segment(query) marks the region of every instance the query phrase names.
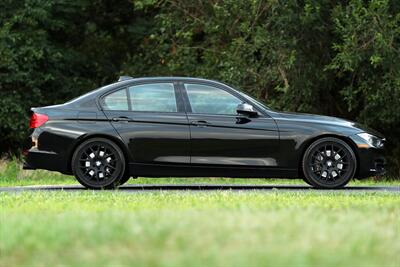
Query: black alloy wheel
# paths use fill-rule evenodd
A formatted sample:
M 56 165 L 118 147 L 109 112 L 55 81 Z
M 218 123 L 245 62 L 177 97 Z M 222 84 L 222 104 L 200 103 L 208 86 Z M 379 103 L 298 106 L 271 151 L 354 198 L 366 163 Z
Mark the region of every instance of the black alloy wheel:
M 120 148 L 114 143 L 104 138 L 93 138 L 82 143 L 75 151 L 72 160 L 72 170 L 77 180 L 86 187 L 93 189 L 112 189 L 118 186 L 125 172 L 125 158 Z
M 330 189 L 344 187 L 354 176 L 356 171 L 357 161 L 353 150 L 347 143 L 340 139 L 331 137 L 327 137 L 318 140 L 311 144 L 306 151 L 303 158 L 303 163 L 302 165 L 306 181 L 314 187 Z

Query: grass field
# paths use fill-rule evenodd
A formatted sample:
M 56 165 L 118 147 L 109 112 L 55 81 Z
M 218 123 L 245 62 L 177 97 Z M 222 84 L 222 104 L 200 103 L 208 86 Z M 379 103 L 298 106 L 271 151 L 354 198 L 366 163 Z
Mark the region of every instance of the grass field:
M 400 267 L 400 194 L 393 192 L 323 192 L 306 190 L 302 192 L 273 191 L 211 191 L 203 192 L 173 191 L 138 192 L 132 193 L 120 191 L 82 191 L 78 192 L 48 191 L 9 193 L 0 193 L 0 266 L 180 266 L 389 266 Z M 0 164 L 0 186 L 44 184 L 67 184 L 76 183 L 72 177 L 42 171 L 24 172 L 16 162 Z M 250 183 L 246 179 L 141 179 L 130 180 L 135 183 L 178 183 L 185 182 Z M 250 179 L 251 183 L 300 183 L 300 180 L 280 180 Z M 352 184 L 399 185 L 396 181 L 384 181 L 369 180 Z
M 130 194 L 115 192 L 31 192 L 12 194 L 0 193 L 1 217 L 0 232 L 1 236 L 0 249 L 1 253 L 0 266 L 106 266 L 110 265 L 143 266 L 399 266 L 400 258 L 400 199 L 396 194 L 382 193 L 377 194 L 371 193 L 345 194 L 340 193 L 248 192 L 152 192 Z

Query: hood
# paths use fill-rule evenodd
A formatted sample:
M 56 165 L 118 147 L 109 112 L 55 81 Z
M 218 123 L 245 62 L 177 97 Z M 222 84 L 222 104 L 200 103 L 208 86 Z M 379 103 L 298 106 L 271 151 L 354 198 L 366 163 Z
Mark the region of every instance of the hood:
M 374 135 L 381 138 L 385 138 L 382 134 L 362 124 L 348 120 L 340 118 L 328 116 L 319 115 L 302 113 L 284 112 L 279 112 L 279 118 L 276 119 L 291 120 L 301 122 L 317 124 L 323 124 L 329 126 L 345 127 L 351 129 L 356 133 L 361 132 L 366 132 Z

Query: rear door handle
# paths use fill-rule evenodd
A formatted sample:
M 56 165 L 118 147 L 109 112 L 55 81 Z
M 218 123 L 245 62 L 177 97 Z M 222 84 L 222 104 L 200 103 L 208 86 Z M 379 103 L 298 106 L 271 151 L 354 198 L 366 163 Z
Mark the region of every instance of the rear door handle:
M 204 120 L 200 120 L 198 121 L 192 121 L 191 124 L 195 126 L 203 127 L 211 125 L 210 124 L 210 123 Z
M 121 121 L 126 122 L 130 121 L 131 119 L 129 117 L 123 116 L 119 116 L 121 117 L 116 117 L 112 118 L 112 121 L 117 122 Z

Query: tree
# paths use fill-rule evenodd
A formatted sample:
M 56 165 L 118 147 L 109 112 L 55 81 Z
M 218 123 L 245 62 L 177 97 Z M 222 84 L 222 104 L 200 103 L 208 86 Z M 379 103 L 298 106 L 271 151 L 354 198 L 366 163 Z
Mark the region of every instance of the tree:
M 281 110 L 317 113 L 341 117 L 361 122 L 384 133 L 388 140 L 388 153 L 393 173 L 400 174 L 400 51 L 400 2 L 391 0 L 350 1 L 328 0 L 282 1 L 268 0 L 216 0 L 208 1 L 148 0 L 122 1 L 100 0 L 66 1 L 27 0 L 21 1 L 4 0 L 0 5 L 0 86 L 1 150 L 17 149 L 26 132 L 29 107 L 59 103 L 114 80 L 121 74 L 136 76 L 150 76 L 173 75 L 194 76 L 222 80 L 256 96 L 269 105 Z

